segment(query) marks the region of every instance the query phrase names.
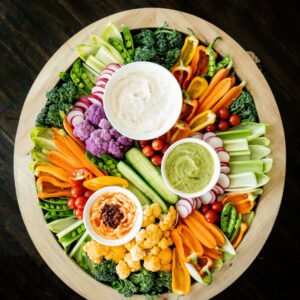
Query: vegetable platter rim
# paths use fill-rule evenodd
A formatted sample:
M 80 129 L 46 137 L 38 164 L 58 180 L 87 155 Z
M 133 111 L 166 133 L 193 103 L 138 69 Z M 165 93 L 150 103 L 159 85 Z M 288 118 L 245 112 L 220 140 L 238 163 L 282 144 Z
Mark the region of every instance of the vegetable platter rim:
M 215 48 L 223 57 L 229 52 L 234 59 L 236 72 L 239 78 L 247 81 L 247 88 L 254 98 L 259 117 L 261 121 L 269 124 L 269 131 L 267 136 L 272 139 L 271 148 L 272 152 L 271 156 L 275 163 L 270 175 L 272 179 L 266 186 L 260 202 L 256 210 L 256 217 L 249 231 L 238 249 L 238 255 L 220 271 L 215 274 L 213 283 L 209 286 L 203 286 L 199 284 L 193 284 L 189 293 L 184 299 L 195 299 L 201 292 L 201 299 L 209 299 L 221 292 L 234 282 L 249 266 L 253 262 L 265 243 L 272 229 L 280 207 L 284 186 L 286 166 L 286 150 L 284 132 L 281 117 L 275 100 L 271 90 L 263 75 L 254 62 L 243 48 L 226 33 L 214 25 L 196 16 L 184 12 L 161 8 L 141 8 L 120 12 L 101 19 L 84 28 L 63 44 L 49 60 L 38 75 L 27 96 L 20 117 L 15 141 L 14 156 L 14 173 L 17 198 L 22 217 L 28 232 L 35 246 L 47 264 L 61 280 L 80 295 L 88 299 L 99 299 L 99 293 L 102 299 L 123 299 L 122 295 L 109 287 L 99 283 L 87 274 L 66 255 L 47 227 L 40 207 L 36 205 L 38 200 L 34 182 L 34 177 L 28 168 L 30 157 L 29 153 L 32 147 L 30 139 L 30 131 L 34 126 L 34 120 L 38 113 L 45 103 L 45 95 L 57 82 L 57 74 L 62 70 L 67 70 L 77 57 L 75 46 L 88 40 L 90 34 L 102 32 L 108 22 L 114 21 L 118 26 L 125 23 L 132 29 L 147 27 L 158 27 L 166 21 L 169 23 L 169 27 L 188 34 L 188 28 L 192 29 L 202 42 L 206 43 L 216 37 L 221 35 L 222 39 Z M 176 294 L 165 294 L 163 299 L 178 299 Z M 134 299 L 142 299 L 143 296 L 134 296 Z

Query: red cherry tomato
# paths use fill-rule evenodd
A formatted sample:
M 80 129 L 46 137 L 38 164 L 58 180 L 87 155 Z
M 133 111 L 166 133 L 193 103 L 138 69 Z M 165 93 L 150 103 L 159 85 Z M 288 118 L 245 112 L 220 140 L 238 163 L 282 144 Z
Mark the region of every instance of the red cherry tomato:
M 228 122 L 223 120 L 220 120 L 217 125 L 219 130 L 221 131 L 225 131 L 228 130 L 229 126 Z
M 159 139 L 154 139 L 152 142 L 152 148 L 156 151 L 160 151 L 163 147 L 163 141 Z
M 209 204 L 205 204 L 201 205 L 201 211 L 204 215 L 208 210 L 209 212 L 210 208 Z
M 230 114 L 229 110 L 225 107 L 222 108 L 217 111 L 217 117 L 221 119 L 222 120 L 227 120 L 229 118 Z
M 166 143 L 166 145 L 165 143 L 161 151 L 163 155 L 165 152 L 166 152 L 170 145 Z
M 236 126 L 240 124 L 240 117 L 238 115 L 234 114 L 232 115 L 231 115 L 228 121 L 231 126 Z
M 217 213 L 221 212 L 223 208 L 223 206 L 221 202 L 216 201 L 211 204 L 211 209 Z
M 70 209 L 75 209 L 76 208 L 75 203 L 75 199 L 76 198 L 72 197 L 70 199 L 69 197 L 67 204 Z
M 151 161 L 154 166 L 160 166 L 162 161 L 162 157 L 158 154 L 155 155 L 151 157 Z
M 75 204 L 76 208 L 83 209 L 84 209 L 84 207 L 88 199 L 87 197 L 82 196 L 77 198 L 76 197 Z
M 216 125 L 215 124 L 211 124 L 206 127 L 206 132 L 215 132 L 216 130 Z
M 94 192 L 95 191 L 90 190 L 86 190 L 84 194 L 85 197 L 89 198 Z
M 82 218 L 83 220 L 83 209 L 78 209 L 78 207 L 75 211 L 75 216 L 76 218 L 81 220 Z
M 70 184 L 72 188 L 79 187 L 81 187 L 83 182 L 85 179 L 76 179 L 72 177 L 70 177 L 69 180 Z
M 207 222 L 211 223 L 215 223 L 217 219 L 217 216 L 216 212 L 212 211 L 213 210 L 208 210 L 204 215 L 205 218 Z
M 71 191 L 72 196 L 76 198 L 84 194 L 85 190 L 83 186 L 76 186 L 78 187 L 73 187 Z
M 142 148 L 150 143 L 149 142 L 148 140 L 142 140 L 138 142 L 140 143 L 139 144 L 141 148 Z
M 166 140 L 166 134 L 163 135 L 157 138 L 163 142 L 167 141 Z
M 154 153 L 154 152 L 153 148 L 149 145 L 145 145 L 147 146 L 144 146 L 142 150 L 143 154 L 147 157 L 151 157 Z

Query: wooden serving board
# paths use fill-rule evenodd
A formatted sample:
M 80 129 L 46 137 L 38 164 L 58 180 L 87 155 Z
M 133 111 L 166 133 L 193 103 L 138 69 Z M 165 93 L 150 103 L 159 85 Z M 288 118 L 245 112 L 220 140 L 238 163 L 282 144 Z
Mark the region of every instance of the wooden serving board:
M 120 29 L 121 24 L 126 24 L 131 30 L 146 27 L 160 27 L 166 20 L 170 27 L 185 33 L 189 33 L 187 28 L 191 28 L 199 39 L 207 44 L 217 36 L 221 36 L 222 40 L 216 43 L 215 49 L 223 56 L 229 53 L 234 61 L 234 69 L 238 77 L 247 82 L 247 88 L 254 98 L 261 122 L 269 123 L 267 136 L 271 141 L 271 156 L 274 161 L 274 166 L 269 175 L 272 179 L 265 187 L 256 211 L 256 216 L 244 239 L 237 250 L 237 254 L 233 260 L 225 264 L 224 268 L 213 275 L 213 282 L 209 287 L 194 283 L 186 299 L 209 299 L 222 291 L 235 281 L 248 267 L 256 257 L 266 241 L 274 224 L 280 205 L 284 187 L 286 164 L 286 152 L 284 132 L 280 115 L 273 95 L 264 77 L 250 57 L 231 37 L 217 27 L 198 17 L 182 12 L 168 9 L 156 8 L 144 8 L 120 12 L 100 20 L 86 27 L 66 42 L 52 57 L 44 67 L 36 79 L 27 96 L 20 118 L 16 137 L 14 155 L 14 170 L 16 190 L 20 209 L 23 219 L 30 236 L 39 252 L 49 266 L 68 286 L 87 299 L 123 299 L 123 296 L 111 288 L 99 283 L 86 273 L 66 255 L 46 225 L 41 209 L 37 204 L 38 200 L 34 182 L 34 176 L 27 167 L 31 160 L 29 153 L 32 148 L 30 137 L 30 131 L 33 127 L 37 115 L 46 102 L 45 94 L 57 83 L 59 72 L 68 69 L 78 55 L 74 49 L 77 44 L 90 43 L 89 34 L 96 34 L 100 35 L 108 22 L 115 22 Z M 177 299 L 177 295 L 169 294 L 161 297 L 161 299 Z M 143 296 L 134 296 L 134 300 Z

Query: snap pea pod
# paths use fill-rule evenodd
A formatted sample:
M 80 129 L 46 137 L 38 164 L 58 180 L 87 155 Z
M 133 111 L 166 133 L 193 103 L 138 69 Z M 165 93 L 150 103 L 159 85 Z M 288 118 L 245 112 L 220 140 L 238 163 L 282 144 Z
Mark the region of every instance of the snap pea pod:
M 224 233 L 228 232 L 227 231 L 228 226 L 229 222 L 230 213 L 233 206 L 232 202 L 228 202 L 223 208 L 221 215 L 221 228 Z
M 59 198 L 51 198 L 43 199 L 43 201 L 48 203 L 55 204 L 67 204 L 68 198 L 61 197 Z
M 64 211 L 48 211 L 44 216 L 44 218 L 47 220 L 51 220 L 49 219 L 55 220 L 67 217 L 74 215 L 74 210 L 66 210 Z
M 133 39 L 131 33 L 129 29 L 126 25 L 123 24 L 122 26 L 123 34 L 123 38 L 125 42 L 125 46 L 128 52 L 131 57 L 132 59 L 134 55 L 134 46 Z
M 70 79 L 70 74 L 65 72 L 60 72 L 59 75 L 60 79 L 66 82 L 67 81 Z
M 237 219 L 234 226 L 234 230 L 233 231 L 229 237 L 230 243 L 233 240 L 237 233 L 239 229 L 242 222 L 242 215 L 240 214 Z
M 83 94 L 89 95 L 90 93 L 90 89 L 86 86 L 84 82 L 81 78 L 81 72 L 80 74 L 81 66 L 81 60 L 79 59 L 77 59 L 74 63 L 70 73 L 71 78 L 73 81 L 78 87 Z
M 236 223 L 237 217 L 237 212 L 235 208 L 236 207 L 232 207 L 230 212 L 230 216 L 228 226 L 226 232 L 227 237 L 229 237 L 233 231 L 234 228 Z
M 81 67 L 80 70 L 80 75 L 82 80 L 89 89 L 92 89 L 94 85 L 92 82 L 89 78 L 87 73 L 84 68 Z
M 231 59 L 228 53 L 216 66 L 216 70 L 215 71 L 217 72 L 222 69 L 226 67 L 228 67 L 226 66 L 230 63 Z
M 102 154 L 101 157 L 102 158 L 104 162 L 106 167 L 107 167 L 107 172 L 113 176 L 122 177 L 117 168 L 117 165 L 119 161 L 113 157 L 107 154 Z
M 103 160 L 102 160 L 90 153 L 91 152 L 86 151 L 85 154 L 87 158 L 90 162 L 96 166 L 101 169 L 103 169 L 104 164 Z
M 56 204 L 50 203 L 39 201 L 38 205 L 43 209 L 49 211 L 65 211 L 70 210 L 67 204 Z
M 80 237 L 85 231 L 86 230 L 83 224 L 81 224 L 81 225 L 71 231 L 60 238 L 59 239 L 60 242 L 64 243 L 68 242 L 72 240 L 73 241 Z
M 110 37 L 109 42 L 120 54 L 126 64 L 130 63 L 132 60 L 130 55 L 124 45 L 121 41 L 115 38 L 111 38 Z

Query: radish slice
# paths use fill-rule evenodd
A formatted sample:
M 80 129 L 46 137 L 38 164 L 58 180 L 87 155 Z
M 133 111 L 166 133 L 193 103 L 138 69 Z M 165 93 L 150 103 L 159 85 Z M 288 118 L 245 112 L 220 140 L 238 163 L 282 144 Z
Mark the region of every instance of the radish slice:
M 200 208 L 202 204 L 200 197 L 197 197 L 195 198 L 197 202 L 197 206 L 196 209 L 200 209 Z
M 217 148 L 221 148 L 223 146 L 223 142 L 221 138 L 214 136 L 210 136 L 212 137 L 207 138 L 205 141 L 211 146 L 215 149 Z
M 227 174 L 229 174 L 231 170 L 229 166 L 225 165 L 222 165 L 222 162 L 221 165 L 221 169 L 220 169 L 222 173 Z
M 107 65 L 106 68 L 113 69 L 113 70 L 117 70 L 123 66 L 120 64 L 115 63 L 111 63 Z
M 212 189 L 213 192 L 217 195 L 219 195 L 219 190 L 215 185 Z
M 79 107 L 84 109 L 84 113 L 85 111 L 88 107 L 85 103 L 80 102 L 76 102 L 74 106 L 75 108 L 78 107 Z
M 191 199 L 192 203 L 192 207 L 194 211 L 197 207 L 197 199 L 196 201 L 193 197 L 193 199 Z
M 81 109 L 77 108 L 73 108 L 73 109 L 68 112 L 70 113 L 68 113 L 66 118 L 68 123 L 71 124 L 71 121 L 72 117 L 77 116 L 75 115 L 80 116 L 82 116 L 83 119 L 84 115 L 84 114 Z
M 229 168 L 229 163 L 227 162 L 222 162 L 220 163 L 222 168 L 222 166 L 228 166 Z
M 210 204 L 211 204 L 215 201 L 217 197 L 216 193 L 212 192 L 214 191 L 209 191 L 213 194 L 212 196 L 212 200 L 211 198 Z
M 200 132 L 196 132 L 192 134 L 191 133 L 191 137 L 201 139 L 203 138 L 203 134 Z
M 202 139 L 206 142 L 208 141 L 206 140 L 210 137 L 215 137 L 216 135 L 216 134 L 212 132 L 208 132 L 204 134 Z
M 218 191 L 217 195 L 218 194 L 219 195 L 224 194 L 225 191 L 224 190 L 222 186 L 218 183 L 215 185 L 215 187 Z
M 83 116 L 79 115 L 76 115 L 72 117 L 71 120 L 71 124 L 74 128 L 77 124 L 79 124 L 84 120 Z
M 84 97 L 80 98 L 76 103 L 79 103 L 77 102 L 82 103 L 83 103 L 87 105 L 88 107 L 93 104 L 92 103 L 92 102 L 86 98 L 82 98 Z
M 97 85 L 96 86 L 100 88 L 105 89 L 106 85 L 107 84 L 101 83 Z
M 84 114 L 85 110 L 83 107 L 77 106 L 79 107 L 74 107 L 72 110 L 76 111 L 81 112 Z
M 210 191 L 206 193 L 200 197 L 201 199 L 202 204 L 208 204 L 212 202 L 212 199 L 213 201 L 216 197 L 215 193 L 211 191 Z
M 223 173 L 220 173 L 219 177 L 218 182 L 222 187 L 224 189 L 225 189 L 229 188 L 230 184 L 230 180 L 229 176 Z
M 102 101 L 103 102 L 101 97 L 98 96 L 98 94 L 94 94 L 89 96 L 88 95 L 88 100 L 90 100 L 93 104 L 102 105 Z
M 225 149 L 221 148 L 216 148 L 218 149 L 215 149 L 219 158 L 221 162 L 227 162 L 227 164 L 230 160 L 230 155 Z
M 183 198 L 182 198 L 177 202 L 179 205 L 183 205 L 186 206 L 187 209 L 189 214 L 192 212 L 193 208 L 193 206 L 190 200 Z
M 177 203 L 175 206 L 176 206 L 176 209 L 178 214 L 180 218 L 186 218 L 189 214 L 187 207 L 185 205 Z

